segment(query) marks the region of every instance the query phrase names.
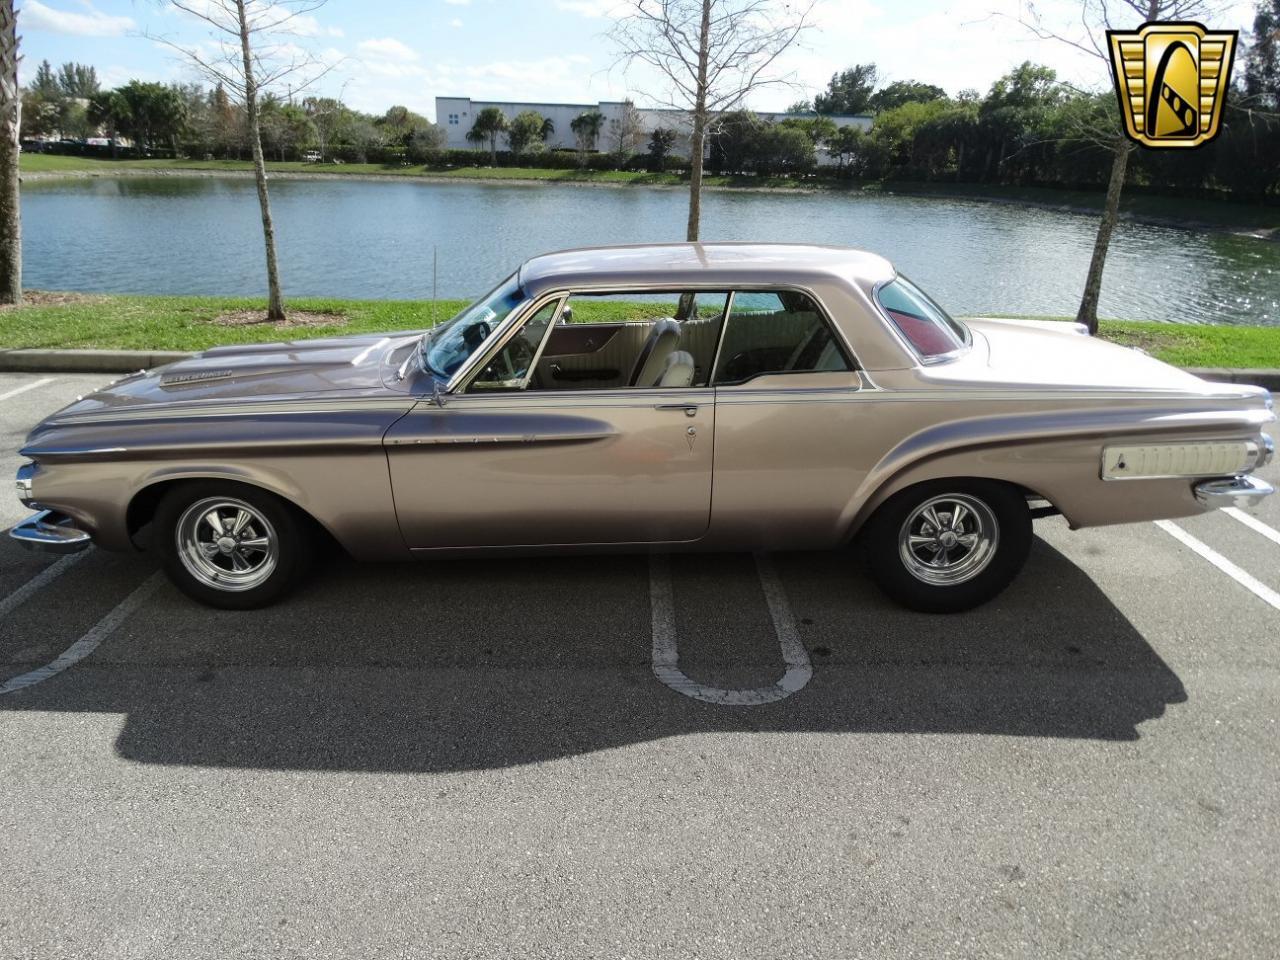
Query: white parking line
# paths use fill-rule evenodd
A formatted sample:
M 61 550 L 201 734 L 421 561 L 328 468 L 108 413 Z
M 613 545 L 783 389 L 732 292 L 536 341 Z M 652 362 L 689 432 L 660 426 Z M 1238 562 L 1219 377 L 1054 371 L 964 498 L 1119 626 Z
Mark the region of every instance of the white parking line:
M 1225 508 L 1222 512 L 1236 520 L 1275 543 L 1280 545 L 1280 532 L 1272 528 L 1251 515 L 1235 507 Z
M 688 677 L 679 668 L 674 606 L 674 596 L 668 556 L 654 554 L 650 559 L 651 622 L 652 626 L 652 669 L 656 678 L 675 691 L 699 701 L 728 706 L 755 706 L 783 700 L 803 688 L 811 680 L 812 668 L 807 652 L 799 639 L 798 630 L 783 587 L 770 560 L 763 554 L 756 554 L 758 573 L 786 667 L 783 677 L 772 686 L 745 690 L 729 690 L 699 684 Z
M 92 653 L 131 614 L 147 600 L 163 580 L 163 575 L 157 571 L 135 589 L 56 659 L 47 665 L 13 678 L 0 685 L 0 696 L 13 693 L 30 687 L 60 673 Z
M 8 391 L 0 395 L 0 401 L 4 401 L 28 391 L 55 382 L 56 378 L 46 377 L 23 385 Z
M 90 551 L 83 551 L 61 558 L 50 565 L 8 595 L 0 600 L 0 617 L 5 616 L 35 593 L 59 577 L 73 565 L 88 555 Z
M 1155 525 L 1169 534 L 1256 595 L 1275 609 L 1280 611 L 1280 594 L 1259 581 L 1247 572 L 1175 524 L 1166 520 L 1155 521 Z

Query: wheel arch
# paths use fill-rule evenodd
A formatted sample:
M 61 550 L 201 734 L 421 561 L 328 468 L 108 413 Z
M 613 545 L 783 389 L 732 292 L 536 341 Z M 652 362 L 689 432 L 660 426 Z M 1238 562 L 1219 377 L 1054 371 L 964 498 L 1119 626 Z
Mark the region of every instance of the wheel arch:
M 155 513 L 162 499 L 172 490 L 187 484 L 210 482 L 252 488 L 272 495 L 292 510 L 319 534 L 332 543 L 342 545 L 333 531 L 313 513 L 300 504 L 297 498 L 272 485 L 251 477 L 212 472 L 208 473 L 185 473 L 179 476 L 156 477 L 137 490 L 130 499 L 126 509 L 125 520 L 128 537 L 137 547 L 137 534 L 154 519 Z
M 994 482 L 1004 484 L 1017 490 L 1028 500 L 1044 500 L 1056 511 L 1065 515 L 1070 523 L 1072 519 L 1063 508 L 1056 484 L 1048 483 L 1033 470 L 1019 469 L 1016 457 L 1003 464 L 995 457 L 984 460 L 984 455 L 992 452 L 968 450 L 948 452 L 909 463 L 885 479 L 868 495 L 864 495 L 844 533 L 846 541 L 854 541 L 873 515 L 888 501 L 900 493 L 927 482 L 941 480 Z M 1000 457 L 1009 457 L 1005 450 Z

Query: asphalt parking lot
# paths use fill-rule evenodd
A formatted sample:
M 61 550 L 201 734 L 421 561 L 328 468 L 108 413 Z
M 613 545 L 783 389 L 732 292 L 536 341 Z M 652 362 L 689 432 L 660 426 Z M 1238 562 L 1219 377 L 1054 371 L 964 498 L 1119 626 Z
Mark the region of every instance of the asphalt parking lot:
M 293 599 L 265 611 L 232 614 L 195 606 L 158 577 L 148 558 L 95 552 L 55 561 L 0 545 L 0 957 L 279 957 L 1277 957 L 1280 945 L 1280 496 L 1252 512 L 1071 533 L 1060 519 L 1038 521 L 1034 553 L 1022 578 L 996 602 L 972 614 L 938 619 L 889 606 L 844 556 L 819 554 L 460 561 L 393 567 L 333 561 Z M 0 374 L 0 471 L 17 468 L 16 446 L 39 418 L 109 378 Z M 0 498 L 0 528 L 25 514 L 12 497 Z

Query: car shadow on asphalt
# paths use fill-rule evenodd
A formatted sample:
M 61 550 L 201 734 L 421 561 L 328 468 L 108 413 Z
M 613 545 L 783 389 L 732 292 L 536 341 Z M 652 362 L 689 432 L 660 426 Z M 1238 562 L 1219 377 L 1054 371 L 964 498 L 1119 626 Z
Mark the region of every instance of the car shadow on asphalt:
M 295 596 L 271 609 L 246 614 L 207 610 L 165 585 L 88 658 L 60 676 L 0 700 L 0 716 L 9 711 L 93 711 L 125 716 L 116 746 L 121 756 L 143 763 L 282 769 L 435 772 L 504 768 L 693 734 L 973 734 L 1124 741 L 1138 738 L 1138 726 L 1187 698 L 1180 679 L 1091 578 L 1038 538 L 1025 575 L 997 601 L 965 615 L 941 617 L 907 613 L 884 600 L 843 554 L 789 554 L 774 558 L 815 672 L 810 683 L 788 699 L 756 707 L 725 707 L 692 700 L 661 684 L 652 674 L 649 568 L 645 557 L 472 560 L 392 566 L 335 561 Z M 679 639 L 703 682 L 773 682 L 783 669 L 764 601 L 724 607 L 724 598 L 747 593 L 753 569 L 739 554 L 673 560 L 678 622 L 732 625 L 705 643 L 700 631 Z M 0 623 L 0 681 L 38 665 L 26 632 L 52 607 L 75 606 L 88 624 L 153 572 L 147 560 L 94 554 Z M 61 626 L 62 640 L 73 642 L 79 623 Z M 93 599 L 103 582 L 112 584 L 105 599 Z

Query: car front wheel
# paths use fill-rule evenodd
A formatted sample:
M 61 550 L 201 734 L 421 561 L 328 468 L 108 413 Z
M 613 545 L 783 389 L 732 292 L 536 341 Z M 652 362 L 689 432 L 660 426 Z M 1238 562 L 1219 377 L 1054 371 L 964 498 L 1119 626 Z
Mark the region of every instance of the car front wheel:
M 897 494 L 882 505 L 868 524 L 863 538 L 871 575 L 888 597 L 913 610 L 935 613 L 961 612 L 989 601 L 1009 585 L 1024 565 L 1030 549 L 1032 534 L 1030 513 L 1023 493 L 1008 484 L 977 480 L 944 480 L 921 483 Z
M 154 521 L 164 569 L 177 588 L 207 605 L 227 609 L 252 609 L 270 604 L 290 590 L 307 570 L 312 553 L 308 528 L 294 509 L 266 491 L 244 485 L 197 481 L 173 488 L 159 503 Z

